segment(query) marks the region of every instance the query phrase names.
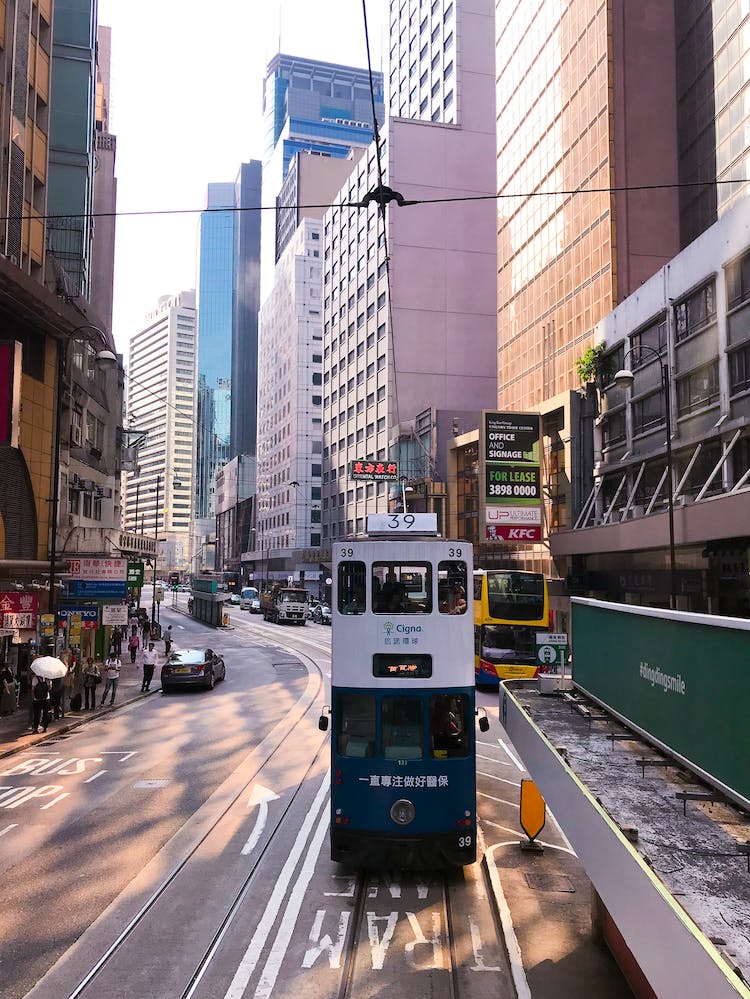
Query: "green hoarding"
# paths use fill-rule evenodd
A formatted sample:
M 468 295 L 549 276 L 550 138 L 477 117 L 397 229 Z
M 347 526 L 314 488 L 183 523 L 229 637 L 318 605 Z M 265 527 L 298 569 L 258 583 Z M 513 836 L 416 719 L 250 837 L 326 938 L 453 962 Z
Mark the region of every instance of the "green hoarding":
M 712 782 L 730 790 L 745 802 L 750 801 L 750 768 L 747 764 L 750 709 L 750 621 L 618 605 L 573 598 L 572 619 L 573 680 L 580 688 L 708 776 Z

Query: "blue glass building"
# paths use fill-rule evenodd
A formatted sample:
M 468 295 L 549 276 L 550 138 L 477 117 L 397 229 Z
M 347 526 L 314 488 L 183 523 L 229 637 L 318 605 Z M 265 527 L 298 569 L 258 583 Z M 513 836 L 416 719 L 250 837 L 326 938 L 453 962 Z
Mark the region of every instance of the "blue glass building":
M 231 395 L 234 285 L 236 232 L 235 185 L 231 183 L 213 183 L 208 185 L 206 210 L 201 214 L 199 236 L 199 270 L 197 296 L 198 330 L 198 405 L 196 473 L 196 516 L 200 518 L 214 516 L 214 473 L 229 460 L 231 448 Z

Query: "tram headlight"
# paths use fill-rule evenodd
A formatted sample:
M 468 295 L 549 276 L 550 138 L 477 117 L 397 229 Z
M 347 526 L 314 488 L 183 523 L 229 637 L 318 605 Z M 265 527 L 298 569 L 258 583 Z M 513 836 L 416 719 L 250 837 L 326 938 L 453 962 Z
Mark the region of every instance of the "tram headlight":
M 407 825 L 412 822 L 415 817 L 416 811 L 412 802 L 405 799 L 398 799 L 392 806 L 390 810 L 390 815 L 394 822 L 400 825 Z

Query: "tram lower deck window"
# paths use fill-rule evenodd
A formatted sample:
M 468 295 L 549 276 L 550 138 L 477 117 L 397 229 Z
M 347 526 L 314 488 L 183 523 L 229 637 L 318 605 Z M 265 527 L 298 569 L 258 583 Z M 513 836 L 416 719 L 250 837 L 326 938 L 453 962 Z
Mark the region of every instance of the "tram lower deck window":
M 424 735 L 423 702 L 420 698 L 397 696 L 384 696 L 381 703 L 382 741 L 383 758 L 388 759 L 421 759 L 424 754 L 423 749 Z
M 430 697 L 430 736 L 431 754 L 434 759 L 464 757 L 469 754 L 469 704 L 467 694 L 437 694 Z
M 374 756 L 376 733 L 376 706 L 374 696 L 366 694 L 341 694 L 339 698 L 337 748 L 339 755 L 347 757 L 365 758 Z

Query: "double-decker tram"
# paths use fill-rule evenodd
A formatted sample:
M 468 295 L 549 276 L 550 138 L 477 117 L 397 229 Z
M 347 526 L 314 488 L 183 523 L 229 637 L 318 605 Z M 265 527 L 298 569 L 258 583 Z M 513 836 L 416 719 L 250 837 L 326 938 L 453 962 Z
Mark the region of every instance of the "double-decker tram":
M 467 865 L 476 860 L 475 692 L 472 653 L 472 545 L 438 538 L 435 514 L 384 514 L 367 516 L 368 538 L 337 542 L 333 547 L 331 758 L 331 859 L 357 867 L 423 868 Z M 489 725 L 483 710 L 478 724 L 483 732 Z M 324 713 L 319 724 L 327 729 L 328 718 Z
M 474 570 L 475 677 L 477 685 L 498 686 L 500 680 L 535 677 L 537 673 L 535 633 L 551 630 L 552 623 L 547 582 L 543 574 L 516 570 L 490 570 Z

